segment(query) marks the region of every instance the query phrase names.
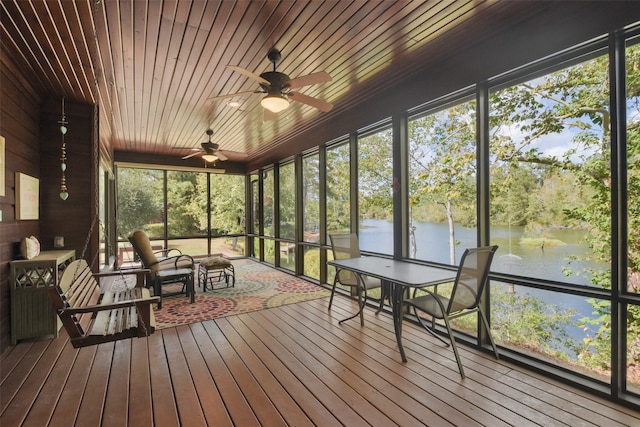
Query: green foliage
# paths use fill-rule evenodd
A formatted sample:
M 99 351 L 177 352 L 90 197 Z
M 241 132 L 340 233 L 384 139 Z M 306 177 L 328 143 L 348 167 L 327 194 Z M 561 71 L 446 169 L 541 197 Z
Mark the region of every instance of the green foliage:
M 569 360 L 567 349 L 577 353 L 576 345 L 567 328 L 576 323 L 571 319 L 575 314 L 575 309 L 569 309 L 553 304 L 547 304 L 535 297 L 529 295 L 492 288 L 491 298 L 492 310 L 492 328 L 494 339 L 554 357 L 560 360 Z
M 309 274 L 319 280 L 320 264 L 320 250 L 306 250 L 304 256 L 304 265 L 305 273 Z
M 119 168 L 117 178 L 117 197 L 118 205 L 117 226 L 119 238 L 126 238 L 134 229 L 143 229 L 145 225 L 154 222 L 162 221 L 162 175 L 161 171 L 124 168 Z M 149 234 L 154 237 L 159 234 Z
M 170 237 L 185 236 L 189 236 L 196 235 L 201 229 L 199 219 L 207 210 L 203 211 L 197 203 L 197 194 L 203 190 L 198 188 L 197 174 L 193 172 L 184 172 L 172 171 L 167 174 L 168 226 L 168 233 Z
M 348 144 L 342 144 L 328 149 L 326 154 L 327 160 L 327 170 L 331 172 L 327 174 L 327 198 L 326 202 L 327 230 L 331 232 L 334 231 L 350 230 L 350 153 Z
M 360 214 L 362 218 L 392 219 L 393 203 L 392 185 L 393 181 L 392 162 L 392 134 L 391 129 L 386 129 L 377 133 L 358 139 L 358 197 Z
M 280 232 L 279 237 L 295 239 L 295 229 L 293 225 L 295 224 L 295 215 L 296 201 L 294 163 L 290 162 L 280 168 L 279 175 L 279 198 Z
M 240 234 L 245 232 L 245 178 L 241 176 L 214 174 L 210 174 L 210 181 L 211 227 L 213 235 Z M 200 203 L 206 206 L 206 199 Z
M 205 235 L 209 224 L 207 216 L 207 204 L 211 202 L 211 227 L 214 235 L 238 234 L 244 233 L 244 213 L 245 199 L 244 176 L 237 176 L 175 171 L 169 171 L 167 175 L 167 217 L 169 237 Z M 143 229 L 152 237 L 164 237 L 164 219 L 165 221 L 163 190 L 164 173 L 160 171 L 140 169 L 120 168 L 118 172 L 118 231 L 121 238 L 126 236 L 134 229 Z M 208 198 L 207 183 L 208 175 L 211 183 L 210 199 Z

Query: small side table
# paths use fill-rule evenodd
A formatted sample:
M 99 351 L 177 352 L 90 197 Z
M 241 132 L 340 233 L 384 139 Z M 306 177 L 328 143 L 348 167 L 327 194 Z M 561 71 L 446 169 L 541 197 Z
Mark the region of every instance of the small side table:
M 15 260 L 10 262 L 11 326 L 11 341 L 14 346 L 19 339 L 31 338 L 51 334 L 57 337 L 59 328 L 58 317 L 48 299 L 47 292 L 49 287 L 58 285 L 62 273 L 69 264 L 75 260 L 75 250 L 56 250 L 54 251 L 43 251 L 37 256 L 29 260 Z
M 181 291 L 164 294 L 164 296 L 178 295 L 184 293 L 190 297 L 190 303 L 195 303 L 194 275 L 194 271 L 190 268 L 183 268 L 172 270 L 161 270 L 156 273 L 154 285 L 154 296 L 159 296 L 160 300 L 157 306 L 160 310 L 162 306 L 162 296 L 163 298 L 162 287 L 165 284 L 176 282 L 181 282 L 183 286 Z
M 214 256 L 200 262 L 198 269 L 199 286 L 203 286 L 203 291 L 207 291 L 207 285 L 210 284 L 212 290 L 231 287 L 235 287 L 235 274 L 233 265 L 229 260 L 221 256 Z M 224 283 L 224 286 L 216 286 L 216 284 L 221 284 Z

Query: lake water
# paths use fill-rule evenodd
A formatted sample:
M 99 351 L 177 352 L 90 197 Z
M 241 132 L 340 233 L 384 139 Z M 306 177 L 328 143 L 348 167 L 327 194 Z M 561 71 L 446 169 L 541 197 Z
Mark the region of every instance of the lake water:
M 590 285 L 590 276 L 582 271 L 590 264 L 583 261 L 571 261 L 571 270 L 581 273 L 566 277 L 562 268 L 568 266 L 568 257 L 575 256 L 580 257 L 589 253 L 589 249 L 583 242 L 584 232 L 566 229 L 550 231 L 546 237 L 560 240 L 566 244 L 555 246 L 532 246 L 520 245 L 520 239 L 524 233 L 524 227 L 491 226 L 491 243 L 500 246 L 494 258 L 491 271 L 535 278 L 555 280 L 573 284 Z M 448 242 L 449 230 L 447 224 L 415 222 L 416 252 L 416 259 L 433 261 L 449 264 L 449 253 Z M 383 220 L 365 220 L 359 234 L 361 250 L 391 254 L 393 249 L 393 223 Z M 548 304 L 553 304 L 563 309 L 574 308 L 576 312 L 574 320 L 584 317 L 592 317 L 593 306 L 583 297 L 519 286 L 515 286 L 516 293 L 525 293 L 538 298 Z M 456 265 L 459 261 L 465 247 L 476 247 L 476 230 L 457 225 L 455 231 L 455 239 L 460 242 L 456 249 Z M 579 327 L 567 325 L 567 330 L 574 339 L 581 340 L 589 333 Z

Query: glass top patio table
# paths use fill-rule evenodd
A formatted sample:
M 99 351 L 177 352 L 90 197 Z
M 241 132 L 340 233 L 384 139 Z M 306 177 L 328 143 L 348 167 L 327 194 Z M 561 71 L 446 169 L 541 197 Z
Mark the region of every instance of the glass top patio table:
M 364 275 L 377 278 L 387 283 L 390 287 L 392 314 L 397 342 L 403 363 L 407 361 L 401 338 L 402 334 L 402 321 L 403 317 L 402 306 L 403 296 L 407 288 L 431 286 L 454 281 L 456 276 L 456 271 L 443 268 L 427 266 L 404 261 L 375 256 L 362 256 L 362 257 L 328 261 L 328 264 L 338 268 L 354 272 L 361 281 L 360 275 Z

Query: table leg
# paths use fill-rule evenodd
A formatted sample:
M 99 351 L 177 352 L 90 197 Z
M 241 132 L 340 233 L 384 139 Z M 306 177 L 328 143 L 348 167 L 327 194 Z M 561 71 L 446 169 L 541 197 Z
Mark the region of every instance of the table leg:
M 402 343 L 402 331 L 403 311 L 402 306 L 404 287 L 390 282 L 390 294 L 391 298 L 394 327 L 398 346 L 402 361 L 407 362 L 406 355 Z

